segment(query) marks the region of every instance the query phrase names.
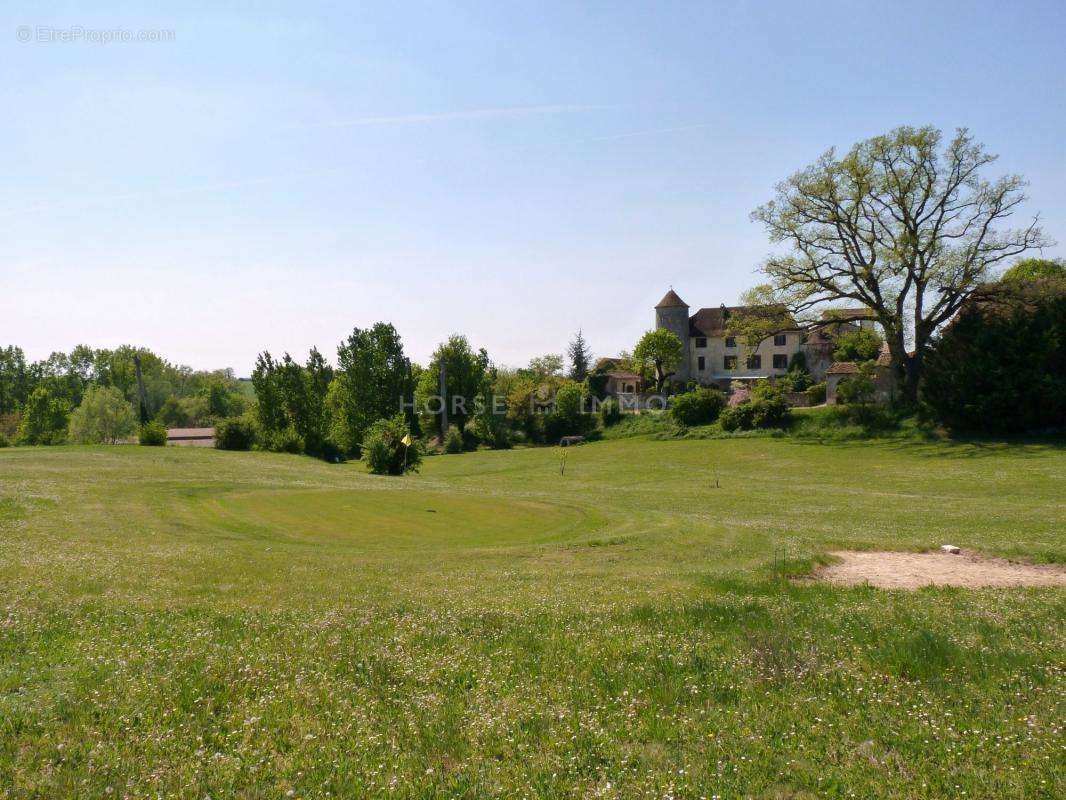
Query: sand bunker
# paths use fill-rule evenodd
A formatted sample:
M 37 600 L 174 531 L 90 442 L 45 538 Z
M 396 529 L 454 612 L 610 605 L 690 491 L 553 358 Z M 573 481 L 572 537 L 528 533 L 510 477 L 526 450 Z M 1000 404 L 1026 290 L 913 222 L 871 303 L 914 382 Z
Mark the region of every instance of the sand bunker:
M 868 585 L 889 589 L 915 589 L 925 586 L 954 586 L 970 588 L 1026 586 L 1066 586 L 1066 569 L 1053 565 L 1030 565 L 1011 562 L 1005 559 L 989 558 L 967 551 L 954 555 L 940 552 L 924 553 L 839 551 L 829 554 L 841 560 L 816 571 L 812 578 L 826 582 L 841 585 Z

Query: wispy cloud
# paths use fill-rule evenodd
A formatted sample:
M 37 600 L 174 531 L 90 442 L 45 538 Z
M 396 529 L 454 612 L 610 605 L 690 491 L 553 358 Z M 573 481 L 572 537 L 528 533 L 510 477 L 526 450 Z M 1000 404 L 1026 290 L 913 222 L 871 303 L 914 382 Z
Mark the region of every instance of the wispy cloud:
M 360 117 L 352 119 L 309 124 L 303 127 L 320 128 L 335 128 L 398 124 L 400 125 L 441 122 L 460 120 L 472 120 L 527 116 L 576 113 L 617 108 L 616 106 L 596 105 L 545 105 L 543 106 L 530 106 L 474 109 L 462 111 L 397 115 Z

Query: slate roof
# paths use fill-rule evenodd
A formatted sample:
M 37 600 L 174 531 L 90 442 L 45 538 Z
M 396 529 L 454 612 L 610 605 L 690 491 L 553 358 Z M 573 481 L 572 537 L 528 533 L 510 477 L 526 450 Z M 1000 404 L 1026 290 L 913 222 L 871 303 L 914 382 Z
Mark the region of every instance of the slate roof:
M 690 336 L 722 337 L 726 335 L 728 328 L 728 320 L 733 315 L 747 310 L 754 307 L 746 306 L 736 306 L 732 307 L 721 306 L 717 307 L 699 309 L 690 319 Z M 790 318 L 791 325 L 796 323 Z
M 654 308 L 660 308 L 681 307 L 688 308 L 688 305 L 679 297 L 675 291 L 671 288 L 662 299 Z

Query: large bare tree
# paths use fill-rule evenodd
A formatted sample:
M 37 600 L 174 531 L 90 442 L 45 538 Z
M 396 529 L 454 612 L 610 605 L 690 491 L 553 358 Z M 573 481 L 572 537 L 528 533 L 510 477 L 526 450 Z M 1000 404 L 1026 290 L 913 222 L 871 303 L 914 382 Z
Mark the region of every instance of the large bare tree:
M 1024 200 L 1025 181 L 1015 174 L 988 181 L 978 173 L 996 159 L 963 128 L 942 148 L 943 134 L 934 127 L 902 127 L 856 144 L 841 158 L 832 149 L 811 165 L 776 186 L 776 198 L 752 212 L 752 218 L 764 224 L 772 242 L 788 245 L 789 254 L 769 257 L 761 270 L 770 281 L 749 293 L 749 300 L 780 310 L 808 329 L 824 322 L 823 309 L 845 304 L 856 313 L 834 313 L 834 321 L 854 321 L 872 311 L 883 328 L 894 363 L 903 369 L 905 397 L 916 399 L 925 354 L 936 329 L 954 316 L 964 302 L 988 281 L 999 262 L 1045 244 L 1035 216 L 1024 228 L 1002 226 Z

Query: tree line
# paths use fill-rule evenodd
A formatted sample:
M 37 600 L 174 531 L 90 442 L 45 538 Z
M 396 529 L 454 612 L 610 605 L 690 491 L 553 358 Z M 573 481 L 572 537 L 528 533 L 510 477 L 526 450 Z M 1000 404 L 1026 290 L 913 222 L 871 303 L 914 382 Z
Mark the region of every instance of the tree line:
M 0 438 L 27 444 L 55 444 L 68 440 L 71 417 L 93 389 L 108 389 L 110 398 L 131 407 L 135 426 L 155 421 L 169 427 L 210 426 L 220 419 L 244 413 L 251 404 L 251 399 L 231 370 L 197 371 L 187 366 L 172 364 L 146 348 L 126 345 L 113 349 L 95 349 L 86 345 L 78 345 L 69 352 L 55 352 L 45 359 L 29 363 L 21 347 L 10 345 L 0 348 Z

